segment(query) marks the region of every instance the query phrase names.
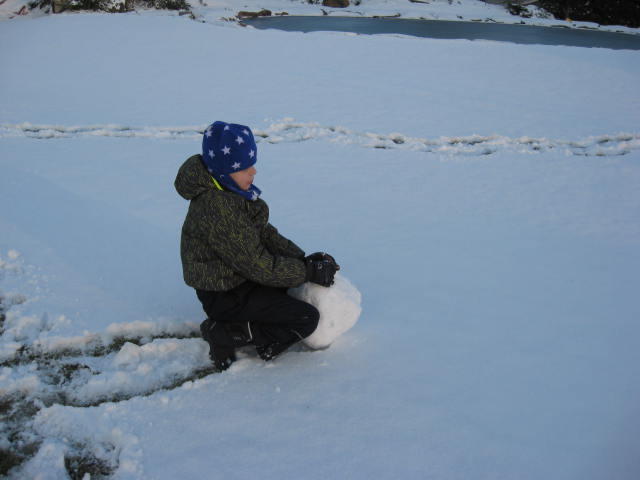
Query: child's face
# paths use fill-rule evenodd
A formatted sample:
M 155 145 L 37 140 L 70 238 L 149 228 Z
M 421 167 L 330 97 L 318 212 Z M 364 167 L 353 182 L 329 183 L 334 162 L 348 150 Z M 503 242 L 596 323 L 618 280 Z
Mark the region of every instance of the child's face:
M 248 168 L 237 172 L 230 173 L 231 178 L 234 180 L 240 189 L 247 191 L 252 184 L 257 171 L 254 165 Z

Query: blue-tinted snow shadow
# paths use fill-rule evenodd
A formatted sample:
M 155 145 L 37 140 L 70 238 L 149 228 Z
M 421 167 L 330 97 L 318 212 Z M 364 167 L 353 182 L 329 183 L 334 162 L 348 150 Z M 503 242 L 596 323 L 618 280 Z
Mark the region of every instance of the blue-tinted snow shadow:
M 632 217 L 633 171 L 623 176 L 627 160 L 578 159 L 552 156 L 518 157 L 498 155 L 483 159 L 422 157 L 410 153 L 355 151 L 335 169 L 323 167 L 338 153 L 333 146 L 316 145 L 317 164 L 308 163 L 315 185 L 330 185 L 330 195 L 315 194 L 304 197 L 305 214 L 298 217 L 301 245 L 320 245 L 337 256 L 345 274 L 363 293 L 363 314 L 349 335 L 368 337 L 344 364 L 356 370 L 358 392 L 344 402 L 356 414 L 365 404 L 371 413 L 389 417 L 402 410 L 401 419 L 387 422 L 384 435 L 368 434 L 365 442 L 374 450 L 391 438 L 409 438 L 408 431 L 415 431 L 426 451 L 455 452 L 455 478 L 468 478 L 476 472 L 496 471 L 495 478 L 598 478 L 589 471 L 610 471 L 615 478 L 628 478 L 635 452 L 627 446 L 637 425 L 637 376 L 640 303 L 635 292 L 640 261 L 636 231 L 626 226 Z M 262 168 L 278 192 L 296 187 L 283 178 L 269 174 L 270 165 Z M 273 203 L 274 216 L 300 209 L 276 197 Z M 296 148 L 279 145 L 284 170 L 296 167 L 285 155 Z M 390 454 L 399 465 L 411 460 L 396 450 Z M 366 368 L 359 368 L 354 360 L 366 350 Z M 288 232 L 297 225 L 275 222 Z M 429 467 L 437 469 L 439 464 L 431 455 Z
M 162 314 L 170 311 L 172 294 L 182 285 L 177 253 L 179 248 L 179 225 L 173 230 L 159 228 L 118 208 L 73 193 L 34 173 L 27 173 L 5 165 L 0 176 L 0 202 L 3 206 L 3 220 L 28 236 L 42 249 L 39 254 L 46 255 L 48 260 L 57 259 L 79 276 L 87 284 L 97 288 L 109 297 L 143 311 L 149 306 L 148 314 Z M 13 244 L 12 248 L 21 250 L 22 246 Z M 58 279 L 65 282 L 69 279 Z
M 412 412 L 415 418 L 428 413 L 434 417 L 428 427 L 445 442 L 471 442 L 478 447 L 469 457 L 469 469 L 483 471 L 495 468 L 502 473 L 527 465 L 528 472 L 510 471 L 519 478 L 598 478 L 592 471 L 611 471 L 616 478 L 631 479 L 638 448 L 630 446 L 638 424 L 636 399 L 640 393 L 637 382 L 640 304 L 634 292 L 640 257 L 634 247 L 617 245 L 556 231 L 541 231 L 519 225 L 508 231 L 467 219 L 466 225 L 477 227 L 466 237 L 454 234 L 456 225 L 440 225 L 441 231 L 422 234 L 412 248 L 389 249 L 402 241 L 402 235 L 392 235 L 363 261 L 373 258 L 381 275 L 351 276 L 364 294 L 363 316 L 354 329 L 366 331 L 375 347 L 371 368 L 378 379 L 384 378 L 385 391 L 396 392 L 390 402 L 402 402 L 404 412 Z M 377 392 L 377 401 L 383 401 L 385 393 Z

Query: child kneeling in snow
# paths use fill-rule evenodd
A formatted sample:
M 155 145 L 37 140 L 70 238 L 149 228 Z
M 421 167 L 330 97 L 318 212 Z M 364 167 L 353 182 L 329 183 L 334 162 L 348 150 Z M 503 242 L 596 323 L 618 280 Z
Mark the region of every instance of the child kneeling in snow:
M 334 276 L 339 267 L 330 255 L 318 252 L 308 256 L 295 244 L 283 236 L 268 222 L 269 212 L 267 204 L 259 198 L 261 191 L 252 183 L 256 172 L 257 148 L 250 127 L 217 121 L 207 128 L 203 136 L 202 155 L 195 155 L 186 160 L 179 170 L 174 185 L 179 194 L 190 202 L 181 236 L 181 257 L 185 283 L 193 287 L 208 317 L 200 326 L 203 338 L 210 344 L 210 356 L 218 369 L 225 370 L 235 359 L 235 348 L 254 343 L 258 354 L 263 360 L 270 360 L 298 341 L 312 334 L 318 325 L 319 313 L 314 306 L 288 296 L 287 289 L 309 281 L 327 287 L 333 284 Z

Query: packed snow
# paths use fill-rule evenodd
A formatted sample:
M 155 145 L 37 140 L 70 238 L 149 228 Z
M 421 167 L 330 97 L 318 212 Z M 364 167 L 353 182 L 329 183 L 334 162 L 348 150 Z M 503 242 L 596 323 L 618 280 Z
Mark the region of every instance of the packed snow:
M 638 442 L 640 383 L 640 301 L 636 293 L 640 258 L 640 90 L 640 52 L 377 35 L 260 31 L 218 19 L 236 14 L 233 2 L 211 2 L 210 19 L 203 23 L 172 14 L 149 12 L 122 15 L 84 14 L 15 18 L 0 26 L 0 195 L 0 454 L 15 465 L 8 478 L 69 478 L 69 472 L 123 478 L 267 478 L 600 479 L 635 480 L 640 472 Z M 270 207 L 272 224 L 307 251 L 328 251 L 342 267 L 335 286 L 314 297 L 314 287 L 298 292 L 317 304 L 326 322 L 314 350 L 299 345 L 267 364 L 249 346 L 227 372 L 214 372 L 197 328 L 205 316 L 192 290 L 183 284 L 179 255 L 180 228 L 188 205 L 171 187 L 180 163 L 199 150 L 201 129 L 217 118 L 254 127 L 259 150 L 257 183 Z M 361 12 L 446 8 L 444 1 L 426 4 L 362 1 Z M 246 2 L 242 8 L 305 9 L 303 2 Z M 454 1 L 452 8 L 469 18 L 489 5 Z
M 515 138 L 498 135 L 476 135 L 452 137 L 426 138 L 414 138 L 398 132 L 393 133 L 357 132 L 341 126 L 324 126 L 311 122 L 297 122 L 291 118 L 286 118 L 271 124 L 263 130 L 256 130 L 257 142 L 266 141 L 270 143 L 297 142 L 319 139 L 346 144 L 355 144 L 370 148 L 397 149 L 408 149 L 416 151 L 476 155 L 484 155 L 494 153 L 499 149 L 513 151 L 519 153 L 546 151 L 553 149 L 561 149 L 567 154 L 604 156 L 623 155 L 640 148 L 640 135 L 633 133 L 622 133 L 591 136 L 574 140 L 522 137 Z M 200 139 L 205 126 L 179 127 L 136 127 L 117 125 L 98 125 L 82 127 L 71 127 L 47 125 L 34 125 L 28 123 L 15 125 L 8 124 L 0 125 L 0 137 L 24 137 L 40 139 L 90 137 L 98 136 L 111 137 L 170 139 Z
M 304 339 L 304 343 L 311 348 L 318 349 L 328 348 L 337 338 L 355 325 L 361 313 L 361 294 L 358 289 L 341 274 L 337 273 L 335 277 L 335 284 L 330 288 L 325 288 L 308 282 L 299 287 L 290 290 L 289 294 L 294 297 L 307 302 L 315 306 L 320 314 L 318 326 L 312 334 Z

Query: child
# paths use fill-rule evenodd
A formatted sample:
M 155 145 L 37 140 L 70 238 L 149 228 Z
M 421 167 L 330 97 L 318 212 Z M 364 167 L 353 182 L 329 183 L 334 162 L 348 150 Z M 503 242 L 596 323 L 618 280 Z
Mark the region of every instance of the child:
M 267 204 L 260 198 L 261 191 L 253 183 L 256 172 L 257 148 L 250 127 L 216 121 L 203 134 L 202 155 L 195 155 L 186 160 L 179 170 L 174 185 L 179 194 L 190 202 L 181 236 L 181 258 L 185 283 L 193 287 L 208 317 L 200 326 L 203 338 L 210 344 L 210 356 L 218 370 L 226 370 L 235 359 L 235 347 L 254 343 L 258 354 L 263 360 L 271 360 L 298 341 L 310 335 L 317 328 L 319 313 L 314 306 L 286 295 L 287 289 L 309 281 L 329 287 L 339 266 L 329 254 L 317 253 L 307 256 L 297 245 L 283 236 L 268 222 L 269 212 Z

